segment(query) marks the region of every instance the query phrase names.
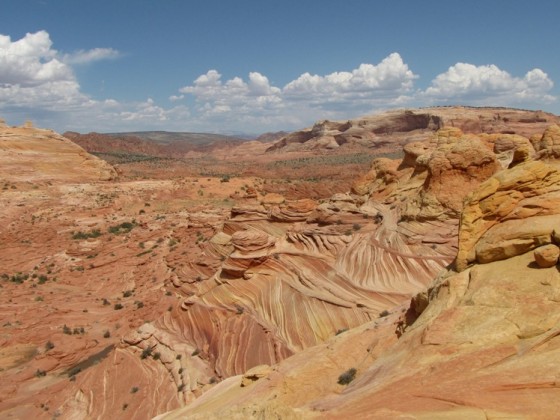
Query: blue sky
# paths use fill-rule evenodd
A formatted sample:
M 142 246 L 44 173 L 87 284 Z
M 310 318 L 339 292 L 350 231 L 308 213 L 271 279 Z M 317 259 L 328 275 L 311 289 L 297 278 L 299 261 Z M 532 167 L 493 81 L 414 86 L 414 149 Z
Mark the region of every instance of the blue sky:
M 511 106 L 560 113 L 559 1 L 551 0 L 533 2 L 514 0 L 408 0 L 235 0 L 0 0 L 0 117 L 13 126 L 30 118 L 36 125 L 62 131 L 114 131 L 153 130 L 258 133 L 303 128 L 320 119 L 346 119 L 386 109 L 455 104 Z

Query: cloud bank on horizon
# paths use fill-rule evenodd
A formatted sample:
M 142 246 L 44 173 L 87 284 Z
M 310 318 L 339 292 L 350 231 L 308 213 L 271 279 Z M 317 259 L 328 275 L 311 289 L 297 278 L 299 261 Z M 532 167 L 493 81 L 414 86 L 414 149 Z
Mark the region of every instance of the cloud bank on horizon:
M 398 52 L 394 52 L 376 64 L 365 63 L 349 71 L 339 71 L 324 75 L 305 73 L 282 86 L 273 86 L 265 74 L 250 72 L 246 78 L 234 77 L 225 81 L 217 69 L 210 69 L 188 85 L 178 87 L 176 92 L 170 92 L 169 103 L 157 104 L 151 97 L 141 102 L 122 101 L 117 98 L 94 99 L 82 90 L 74 69 L 103 60 L 118 59 L 122 53 L 110 48 L 97 48 L 69 53 L 62 53 L 54 49 L 48 31 L 38 31 L 13 42 L 9 36 L 0 35 L 0 116 L 8 121 L 30 119 L 38 126 L 54 128 L 59 131 L 130 131 L 154 129 L 192 131 L 260 133 L 266 131 L 298 129 L 307 126 L 320 119 L 347 119 L 389 108 L 455 104 L 479 106 L 503 106 L 542 109 L 558 99 L 550 93 L 555 84 L 542 69 L 535 68 L 520 76 L 514 76 L 493 64 L 480 65 L 458 62 L 434 77 L 423 90 L 415 86 L 420 77 L 406 63 Z

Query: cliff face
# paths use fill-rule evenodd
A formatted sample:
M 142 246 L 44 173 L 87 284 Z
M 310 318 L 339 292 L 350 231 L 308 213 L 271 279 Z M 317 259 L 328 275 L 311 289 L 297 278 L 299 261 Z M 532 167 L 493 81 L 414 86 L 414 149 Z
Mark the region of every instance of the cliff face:
M 98 182 L 102 173 L 64 169 L 29 172 L 45 182 L 25 183 L 18 172 L 5 173 L 5 187 L 0 195 L 0 243 L 5 244 L 0 257 L 0 317 L 5 320 L 0 338 L 0 414 L 19 418 L 49 414 L 71 418 L 149 418 L 177 408 L 167 418 L 351 417 L 392 418 L 404 415 L 430 419 L 436 414 L 461 417 L 554 416 L 557 388 L 552 365 L 558 356 L 556 324 L 560 318 L 560 282 L 555 260 L 560 206 L 558 165 L 554 157 L 554 125 L 529 138 L 516 133 L 468 133 L 457 127 L 444 126 L 425 130 L 425 141 L 405 141 L 402 159 L 377 158 L 349 192 L 318 200 L 307 198 L 291 201 L 278 194 L 266 194 L 265 182 L 255 178 L 150 180 Z M 55 141 L 67 146 L 64 139 L 40 130 L 43 147 Z M 384 124 L 405 124 L 413 124 L 397 116 Z M 414 124 L 436 124 L 432 118 L 421 117 Z M 12 144 L 27 144 L 24 130 Z M 67 150 L 82 150 L 68 143 Z

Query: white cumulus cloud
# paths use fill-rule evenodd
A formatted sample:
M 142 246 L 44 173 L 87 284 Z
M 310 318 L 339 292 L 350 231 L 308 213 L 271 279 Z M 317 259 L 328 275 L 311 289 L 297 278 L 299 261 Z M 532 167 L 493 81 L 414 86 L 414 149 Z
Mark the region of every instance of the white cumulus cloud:
M 553 83 L 545 72 L 538 68 L 530 71 L 523 77 L 515 77 L 495 65 L 485 65 L 477 66 L 467 63 L 457 63 L 449 68 L 446 72 L 438 75 L 427 89 L 420 96 L 433 101 L 450 101 L 481 105 L 488 104 L 511 106 L 521 103 L 534 102 L 551 102 L 556 99 L 549 93 L 553 87 Z
M 271 86 L 267 77 L 257 72 L 250 72 L 248 83 L 238 77 L 222 82 L 220 73 L 215 70 L 209 70 L 207 73 L 200 76 L 193 82 L 193 85 L 184 87 L 178 90 L 182 93 L 192 94 L 200 101 L 205 102 L 212 101 L 226 103 L 236 103 L 246 101 L 254 98 L 276 96 L 281 92 L 279 88 Z
M 48 33 L 43 30 L 33 34 L 28 33 L 25 37 L 19 40 L 12 42 L 9 36 L 0 35 L 0 82 L 1 86 L 16 85 L 23 87 L 36 86 L 47 83 L 63 82 L 73 81 L 74 77 L 71 68 L 56 58 L 56 51 L 51 48 L 52 44 Z
M 367 98 L 373 100 L 380 98 L 396 98 L 412 89 L 414 81 L 417 77 L 409 68 L 398 53 L 392 53 L 378 64 L 363 64 L 350 72 L 335 72 L 325 76 L 313 75 L 305 73 L 286 85 L 283 90 L 284 94 L 289 97 L 306 98 L 312 97 L 313 101 L 328 99 L 329 100 L 350 100 Z
M 60 111 L 72 111 L 80 107 L 90 108 L 94 102 L 85 94 L 81 92 L 79 84 L 72 69 L 71 64 L 80 64 L 117 56 L 118 52 L 112 49 L 98 48 L 87 51 L 83 50 L 73 54 L 62 55 L 52 47 L 52 42 L 48 33 L 44 30 L 33 33 L 28 33 L 21 39 L 14 41 L 8 36 L 0 35 L 0 109 L 43 109 L 49 112 Z
M 296 121 L 305 126 L 315 119 L 328 118 L 346 118 L 352 113 L 365 113 L 377 106 L 389 107 L 402 103 L 405 94 L 412 91 L 416 76 L 403 61 L 399 53 L 393 53 L 377 64 L 361 64 L 356 70 L 336 72 L 324 76 L 305 73 L 282 87 L 273 86 L 265 75 L 258 72 L 250 72 L 246 80 L 236 76 L 223 82 L 222 76 L 217 70 L 213 69 L 200 76 L 190 85 L 178 89 L 181 94 L 193 96 L 197 104 L 197 111 L 202 119 L 213 120 L 220 118 L 224 121 L 238 123 L 245 121 L 249 124 L 254 124 L 256 120 L 282 122 L 292 127 Z
M 396 51 L 375 64 L 364 63 L 353 69 L 338 71 L 322 75 L 305 72 L 281 85 L 276 85 L 264 74 L 253 70 L 243 77 L 236 76 L 224 78 L 216 68 L 208 71 L 166 98 L 173 104 L 160 104 L 149 98 L 143 101 L 129 102 L 109 97 L 98 100 L 83 92 L 74 70 L 77 66 L 120 57 L 120 52 L 111 48 L 96 48 L 65 53 L 55 50 L 48 31 L 37 31 L 14 41 L 8 36 L 0 34 L 0 118 L 21 122 L 30 118 L 39 126 L 54 128 L 60 131 L 132 131 L 146 129 L 205 131 L 226 131 L 233 130 L 251 133 L 305 127 L 320 119 L 346 119 L 388 108 L 439 104 L 498 105 L 542 108 L 542 104 L 555 101 L 553 80 L 542 70 L 535 67 L 523 76 L 515 76 L 493 64 L 480 66 L 467 63 L 457 63 L 431 80 L 424 90 L 414 86 L 419 78 Z

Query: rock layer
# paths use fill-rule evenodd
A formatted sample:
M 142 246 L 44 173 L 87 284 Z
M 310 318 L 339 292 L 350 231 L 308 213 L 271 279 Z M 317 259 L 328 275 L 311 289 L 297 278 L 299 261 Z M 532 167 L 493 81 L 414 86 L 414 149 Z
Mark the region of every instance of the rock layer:
M 265 371 L 266 380 L 246 381 L 252 371 L 231 378 L 184 409 L 163 415 L 158 419 L 235 417 L 260 418 L 265 415 L 289 418 L 466 418 L 555 418 L 557 411 L 556 401 L 560 394 L 555 364 L 560 355 L 560 272 L 552 263 L 558 259 L 558 247 L 554 245 L 537 246 L 558 240 L 554 228 L 560 218 L 558 192 L 560 181 L 556 165 L 526 161 L 498 173 L 479 185 L 469 196 L 461 217 L 457 262 L 460 272 L 445 269 L 434 280 L 430 287 L 413 298 L 410 304 L 394 308 L 392 313 L 331 338 L 327 342 L 302 351 Z M 534 254 L 542 256 L 548 268 L 534 262 Z M 354 373 L 347 381 L 341 380 L 349 371 Z
M 368 175 L 357 181 L 352 191 L 314 199 L 291 200 L 283 194 L 268 195 L 263 183 L 254 179 L 192 179 L 103 182 L 88 172 L 86 183 L 68 172 L 68 181 L 28 184 L 8 178 L 1 194 L 0 228 L 2 292 L 0 296 L 0 316 L 8 321 L 1 325 L 0 376 L 0 412 L 4 417 L 27 418 L 45 415 L 72 418 L 146 418 L 184 406 L 169 418 L 348 417 L 529 416 L 534 413 L 550 418 L 558 396 L 550 360 L 557 360 L 558 268 L 538 268 L 532 251 L 558 241 L 558 169 L 552 158 L 545 165 L 524 134 L 539 121 L 525 122 L 512 110 L 492 111 L 494 127 L 505 127 L 487 135 L 473 133 L 492 124 L 487 116 L 473 118 L 474 109 L 463 115 L 457 110 L 442 121 L 406 114 L 378 124 L 374 136 L 389 139 L 392 123 L 406 144 L 403 160 L 377 159 Z M 320 123 L 312 130 L 328 147 L 349 148 L 359 129 L 352 122 L 343 124 Z M 456 257 L 458 272 L 450 271 L 449 263 Z M 506 130 L 506 117 L 519 118 Z
M 11 127 L 4 125 L 0 130 L 0 151 L 2 155 L 0 162 L 0 174 L 13 182 L 43 182 L 47 181 L 72 182 L 83 182 L 115 179 L 117 175 L 116 170 L 104 161 L 89 154 L 81 148 L 67 139 L 52 131 L 30 127 Z
M 507 171 L 501 172 L 482 184 L 478 190 L 468 197 L 461 219 L 461 229 L 459 233 L 459 250 L 457 255 L 456 266 L 458 270 L 464 270 L 472 261 L 489 262 L 514 256 L 528 251 L 538 246 L 552 243 L 552 234 L 558 223 L 557 209 L 560 204 L 560 172 L 553 166 L 537 161 L 520 164 Z

